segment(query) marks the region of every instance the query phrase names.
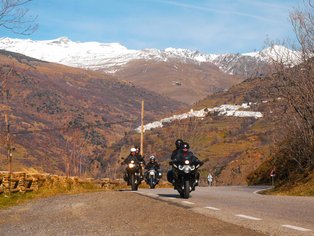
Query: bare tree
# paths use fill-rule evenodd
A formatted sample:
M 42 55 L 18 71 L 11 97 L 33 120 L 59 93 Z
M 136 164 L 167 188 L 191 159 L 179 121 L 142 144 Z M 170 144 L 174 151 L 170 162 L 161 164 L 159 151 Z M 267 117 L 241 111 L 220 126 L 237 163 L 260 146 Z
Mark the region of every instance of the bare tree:
M 65 156 L 64 157 L 65 171 L 67 176 L 73 175 L 80 176 L 82 175 L 82 168 L 86 169 L 85 157 L 87 153 L 87 143 L 83 136 L 82 132 L 78 130 L 70 130 L 64 135 L 63 136 L 65 140 L 66 150 Z
M 33 0 L 0 0 L 0 27 L 2 27 L 12 31 L 13 32 L 19 34 L 28 35 L 33 33 L 38 27 L 38 25 L 34 23 L 37 17 L 35 16 L 30 15 L 28 9 L 24 8 L 24 4 L 25 5 Z
M 302 10 L 296 9 L 290 14 L 290 18 L 298 43 L 298 53 L 289 53 L 283 54 L 277 50 L 277 54 L 272 64 L 274 85 L 278 92 L 278 97 L 282 97 L 283 108 L 280 115 L 279 124 L 276 137 L 276 149 L 274 161 L 281 174 L 280 178 L 289 178 L 294 174 L 299 174 L 306 175 L 312 171 L 314 167 L 314 57 L 314 19 L 313 15 L 314 7 L 312 0 L 304 1 L 305 6 Z

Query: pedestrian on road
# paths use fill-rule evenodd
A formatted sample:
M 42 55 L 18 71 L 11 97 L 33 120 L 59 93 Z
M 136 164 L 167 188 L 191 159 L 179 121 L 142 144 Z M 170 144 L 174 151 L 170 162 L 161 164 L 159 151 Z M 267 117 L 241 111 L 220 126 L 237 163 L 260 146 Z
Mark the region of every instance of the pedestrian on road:
M 207 177 L 208 182 L 208 186 L 212 186 L 213 176 L 209 173 Z

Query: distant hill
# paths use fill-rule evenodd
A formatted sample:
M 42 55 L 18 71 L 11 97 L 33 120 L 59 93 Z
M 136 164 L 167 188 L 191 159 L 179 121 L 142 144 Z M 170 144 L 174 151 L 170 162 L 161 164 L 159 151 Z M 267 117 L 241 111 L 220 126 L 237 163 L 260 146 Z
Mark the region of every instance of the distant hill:
M 67 143 L 65 139 L 78 129 L 88 144 L 88 153 L 84 157 L 84 168 L 88 169 L 94 158 L 103 158 L 102 154 L 107 146 L 123 137 L 125 133 L 139 125 L 140 121 L 141 101 L 145 99 L 145 118 L 147 122 L 174 111 L 183 107 L 182 103 L 163 97 L 156 93 L 142 89 L 129 82 L 121 81 L 112 76 L 101 73 L 50 63 L 15 53 L 10 53 L 6 51 L 0 51 L 0 68 L 1 72 L 0 81 L 0 93 L 1 97 L 0 108 L 2 114 L 9 108 L 11 131 L 13 135 L 13 144 L 16 148 L 13 159 L 15 170 L 31 166 L 52 173 L 64 173 L 64 159 L 66 155 Z M 1 144 L 0 167 L 3 170 L 7 168 L 6 151 Z M 3 137 L 5 129 L 4 115 L 0 120 L 1 137 Z M 4 99 L 5 85 L 9 90 L 9 99 L 7 105 Z M 104 166 L 106 161 L 101 161 Z M 7 73 L 12 69 L 11 74 Z
M 233 76 L 222 72 L 216 66 L 209 62 L 197 64 L 191 63 L 189 64 L 181 62 L 177 60 L 170 60 L 166 62 L 135 60 L 130 62 L 117 72 L 115 74 L 119 79 L 127 80 L 148 90 L 153 91 L 181 102 L 192 104 L 204 98 L 209 95 L 229 88 L 233 85 L 243 81 L 240 77 Z

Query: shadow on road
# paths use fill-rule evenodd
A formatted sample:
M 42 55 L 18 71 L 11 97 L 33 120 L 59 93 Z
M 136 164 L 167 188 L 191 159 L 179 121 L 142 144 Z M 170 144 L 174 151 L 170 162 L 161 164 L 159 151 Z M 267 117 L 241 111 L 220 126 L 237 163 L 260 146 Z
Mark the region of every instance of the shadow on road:
M 181 197 L 177 194 L 158 194 L 159 197 L 170 198 L 170 197 L 175 198 L 179 198 Z

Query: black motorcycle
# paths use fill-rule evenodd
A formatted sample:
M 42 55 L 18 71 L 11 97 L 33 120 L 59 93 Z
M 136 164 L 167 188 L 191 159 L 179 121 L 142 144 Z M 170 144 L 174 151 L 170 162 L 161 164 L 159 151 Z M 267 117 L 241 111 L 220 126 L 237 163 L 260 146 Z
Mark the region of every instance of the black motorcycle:
M 152 167 L 153 168 L 148 169 L 145 173 L 145 175 L 144 173 L 146 183 L 150 186 L 151 189 L 154 189 L 156 185 L 157 185 L 159 181 L 162 176 L 161 172 Z
M 129 163 L 127 165 L 126 169 L 126 173 L 125 180 L 127 181 L 128 185 L 132 185 L 131 186 L 132 191 L 137 191 L 142 179 L 141 176 L 140 172 L 140 168 L 141 168 L 139 163 L 137 162 L 135 158 L 133 159 L 131 159 Z
M 184 198 L 188 199 L 190 195 L 190 192 L 195 190 L 195 186 L 199 185 L 198 184 L 198 177 L 199 175 L 198 170 L 201 165 L 201 162 L 197 162 L 192 160 L 188 157 L 184 157 L 180 160 L 171 161 L 169 164 L 172 165 L 173 170 L 174 186 L 177 190 L 182 198 Z

